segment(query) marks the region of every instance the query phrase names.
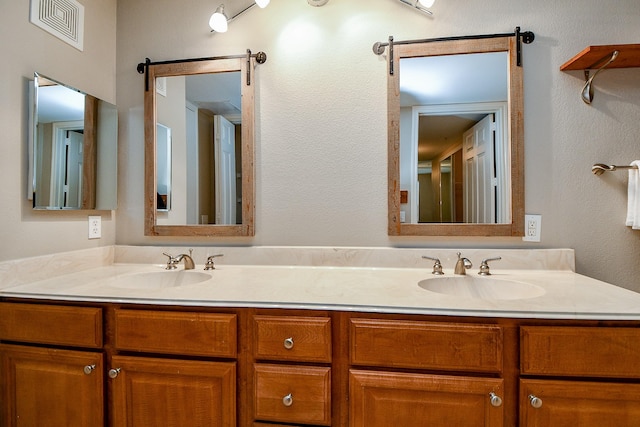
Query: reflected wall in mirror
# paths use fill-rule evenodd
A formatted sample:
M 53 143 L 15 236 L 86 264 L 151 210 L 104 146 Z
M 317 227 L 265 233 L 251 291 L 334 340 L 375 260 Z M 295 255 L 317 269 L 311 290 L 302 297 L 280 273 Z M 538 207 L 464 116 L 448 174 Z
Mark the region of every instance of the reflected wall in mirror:
M 247 84 L 247 58 L 223 58 L 217 59 L 152 64 L 148 66 L 148 76 L 151 87 L 145 93 L 145 158 L 146 176 L 145 235 L 249 236 L 254 234 L 254 84 Z M 170 149 L 166 148 L 167 130 L 170 130 Z M 158 91 L 154 83 L 163 80 L 162 91 Z
M 393 68 L 400 71 L 388 76 L 389 152 L 389 235 L 430 235 L 523 236 L 524 197 L 523 166 L 522 69 L 516 65 L 516 37 L 494 37 L 489 38 L 449 40 L 394 45 Z M 400 191 L 408 193 L 406 203 L 400 199 Z
M 33 200 L 33 207 L 38 210 L 85 209 L 110 210 L 115 209 L 117 204 L 117 111 L 115 106 L 111 104 L 37 73 L 34 73 L 34 97 L 31 117 L 29 198 Z

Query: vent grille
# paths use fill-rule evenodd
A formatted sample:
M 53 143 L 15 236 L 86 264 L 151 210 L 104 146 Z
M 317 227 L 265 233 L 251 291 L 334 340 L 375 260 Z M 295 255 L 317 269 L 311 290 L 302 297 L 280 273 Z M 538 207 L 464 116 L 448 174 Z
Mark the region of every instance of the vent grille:
M 31 5 L 30 20 L 32 23 L 76 48 L 81 51 L 83 50 L 84 6 L 74 0 L 31 0 Z

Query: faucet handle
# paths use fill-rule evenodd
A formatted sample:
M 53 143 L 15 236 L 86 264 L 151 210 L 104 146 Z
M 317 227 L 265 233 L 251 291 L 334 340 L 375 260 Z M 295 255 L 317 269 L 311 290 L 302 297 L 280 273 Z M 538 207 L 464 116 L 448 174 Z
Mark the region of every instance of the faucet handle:
M 422 256 L 422 258 L 427 259 L 434 261 L 433 269 L 432 274 L 437 275 L 444 275 L 443 271 L 442 270 L 442 265 L 439 259 L 437 258 L 426 256 Z
M 214 260 L 214 258 L 224 256 L 224 254 L 217 254 L 209 256 L 208 257 L 205 266 L 204 270 L 210 270 L 215 269 Z
M 175 258 L 171 255 L 163 252 L 163 256 L 164 255 L 168 257 L 167 263 L 165 268 L 166 270 L 170 270 L 177 269 L 177 265 L 176 267 L 177 262 L 178 262 L 176 258 Z
M 490 270 L 488 263 L 488 262 L 501 260 L 501 257 L 496 257 L 492 258 L 488 258 L 481 261 L 480 271 L 477 273 L 482 276 L 486 276 L 491 275 Z

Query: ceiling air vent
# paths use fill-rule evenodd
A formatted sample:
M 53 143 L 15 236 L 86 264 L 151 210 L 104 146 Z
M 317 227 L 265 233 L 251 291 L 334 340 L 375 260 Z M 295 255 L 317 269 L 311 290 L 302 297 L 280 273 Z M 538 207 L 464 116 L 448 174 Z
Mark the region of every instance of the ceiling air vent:
M 31 0 L 30 22 L 78 49 L 82 52 L 83 48 L 84 6 L 74 0 Z

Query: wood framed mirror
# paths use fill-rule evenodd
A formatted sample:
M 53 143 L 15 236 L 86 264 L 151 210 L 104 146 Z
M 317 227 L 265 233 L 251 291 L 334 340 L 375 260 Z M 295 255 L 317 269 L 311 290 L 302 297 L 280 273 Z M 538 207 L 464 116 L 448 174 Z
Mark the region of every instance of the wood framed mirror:
M 524 232 L 524 172 L 523 113 L 523 72 L 518 63 L 518 34 L 499 36 L 434 40 L 390 44 L 391 53 L 386 53 L 389 67 L 388 82 L 388 234 L 394 236 L 522 236 Z
M 145 236 L 251 236 L 255 235 L 254 226 L 255 173 L 254 168 L 254 85 L 251 79 L 255 55 L 150 63 L 145 64 L 147 82 L 144 99 L 145 165 Z M 165 129 L 162 143 L 163 151 L 159 152 L 158 129 Z M 163 182 L 158 183 L 158 176 L 163 176 Z M 170 135 L 170 141 L 166 141 L 166 135 Z

